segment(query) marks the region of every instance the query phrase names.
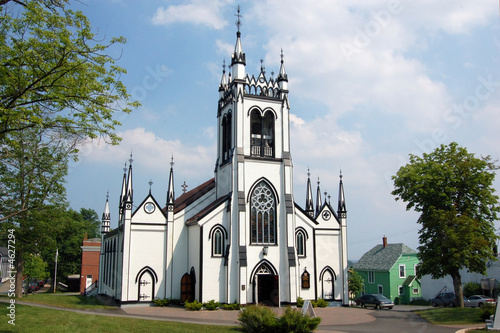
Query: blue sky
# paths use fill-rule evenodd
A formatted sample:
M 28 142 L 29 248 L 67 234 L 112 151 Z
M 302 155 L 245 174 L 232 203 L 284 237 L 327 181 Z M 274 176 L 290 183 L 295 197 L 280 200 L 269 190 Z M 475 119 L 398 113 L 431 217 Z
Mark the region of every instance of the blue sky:
M 174 155 L 175 190 L 178 197 L 182 192 L 181 185 L 185 181 L 190 189 L 213 177 L 216 154 L 216 116 L 219 84 L 224 60 L 229 64 L 236 38 L 235 15 L 237 4 L 242 8 L 242 44 L 247 60 L 247 73 L 259 75 L 262 58 L 268 76 L 279 71 L 281 48 L 289 80 L 291 111 L 291 142 L 294 171 L 294 194 L 296 202 L 304 207 L 308 167 L 315 186 L 319 176 L 321 191 L 330 193 L 334 208 L 337 201 L 339 173 L 342 169 L 348 213 L 348 259 L 357 259 L 387 236 L 390 243 L 404 243 L 416 250 L 418 243 L 417 213 L 405 211 L 405 204 L 394 200 L 390 177 L 407 162 L 409 153 L 421 155 L 454 140 L 472 152 L 500 159 L 500 31 L 499 2 L 495 0 L 417 1 L 357 0 L 317 1 L 279 0 L 257 1 L 210 0 L 174 1 L 145 0 L 88 0 L 72 5 L 86 14 L 99 38 L 126 37 L 128 42 L 109 51 L 128 72 L 122 79 L 133 97 L 143 104 L 130 115 L 118 116 L 124 125 L 117 130 L 123 139 L 119 146 L 111 147 L 97 141 L 82 146 L 79 162 L 72 164 L 67 179 L 68 198 L 73 209 L 92 208 L 101 216 L 108 189 L 113 227 L 117 224 L 119 194 L 124 164 L 132 150 L 134 162 L 134 199 L 138 205 L 149 192 L 148 181 L 153 180 L 152 192 L 159 202 L 165 201 L 170 159 Z M 494 188 L 500 188 L 498 179 Z

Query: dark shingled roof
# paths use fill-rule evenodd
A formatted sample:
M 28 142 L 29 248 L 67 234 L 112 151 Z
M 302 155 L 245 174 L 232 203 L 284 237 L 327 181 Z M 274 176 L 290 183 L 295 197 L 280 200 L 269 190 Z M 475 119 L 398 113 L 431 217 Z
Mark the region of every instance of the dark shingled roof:
M 394 265 L 401 256 L 407 254 L 415 254 L 418 253 L 404 244 L 398 243 L 396 244 L 389 244 L 384 248 L 382 244 L 377 245 L 369 251 L 364 254 L 357 263 L 353 265 L 353 269 L 358 270 L 389 271 Z

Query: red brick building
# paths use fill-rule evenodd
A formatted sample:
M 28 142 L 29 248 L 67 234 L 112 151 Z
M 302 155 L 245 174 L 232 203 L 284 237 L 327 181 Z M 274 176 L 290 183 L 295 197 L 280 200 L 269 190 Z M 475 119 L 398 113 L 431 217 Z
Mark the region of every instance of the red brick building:
M 95 238 L 89 239 L 85 236 L 83 243 L 81 247 L 82 251 L 82 258 L 80 280 L 80 292 L 84 292 L 87 287 L 88 287 L 98 280 L 99 272 L 99 265 L 101 242 L 101 238 Z

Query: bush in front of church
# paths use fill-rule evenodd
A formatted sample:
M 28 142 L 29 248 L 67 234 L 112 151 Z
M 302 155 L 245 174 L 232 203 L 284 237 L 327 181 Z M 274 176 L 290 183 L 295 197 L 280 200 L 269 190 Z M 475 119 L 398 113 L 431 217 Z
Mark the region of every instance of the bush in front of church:
M 203 304 L 196 300 L 195 300 L 192 302 L 187 301 L 186 300 L 185 305 L 186 310 L 191 311 L 198 311 L 202 309 L 203 308 Z
M 207 310 L 214 311 L 212 310 L 217 310 L 221 305 L 220 303 L 215 301 L 216 300 L 211 300 L 208 302 L 203 304 L 204 308 Z
M 269 307 L 257 305 L 251 305 L 246 307 L 240 314 L 238 318 L 242 327 L 245 332 L 274 333 L 286 333 L 290 332 L 301 333 L 311 332 L 316 329 L 321 321 L 320 317 L 312 318 L 308 315 L 303 315 L 300 310 L 289 307 L 285 308 L 282 316 L 277 319 L 275 312 Z

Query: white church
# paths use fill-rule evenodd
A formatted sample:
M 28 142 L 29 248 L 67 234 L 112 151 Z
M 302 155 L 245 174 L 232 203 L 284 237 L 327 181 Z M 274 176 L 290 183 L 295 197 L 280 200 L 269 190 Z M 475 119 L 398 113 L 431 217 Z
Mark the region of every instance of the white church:
M 314 206 L 310 177 L 308 178 L 305 209 L 294 202 L 293 185 L 293 168 L 290 147 L 288 80 L 282 53 L 280 70 L 277 78 L 267 78 L 263 68 L 257 78 L 246 74 L 246 61 L 241 42 L 240 24 L 238 19 L 237 39 L 231 62 L 231 73 L 226 74 L 224 65 L 219 90 L 219 99 L 217 111 L 217 153 L 213 178 L 176 198 L 174 192 L 174 170 L 172 161 L 165 204 L 160 204 L 151 193 L 140 200 L 134 199 L 132 181 L 132 158 L 123 176 L 118 218 L 118 227 L 110 231 L 111 216 L 107 199 L 102 221 L 102 236 L 98 293 L 114 298 L 122 304 L 144 302 L 167 298 L 205 302 L 215 300 L 222 303 L 263 304 L 274 306 L 296 303 L 298 297 L 307 300 L 323 299 L 348 305 L 348 282 L 346 209 L 342 179 L 340 174 L 338 204 L 336 212 L 328 200 L 322 200 L 318 181 L 316 202 Z

